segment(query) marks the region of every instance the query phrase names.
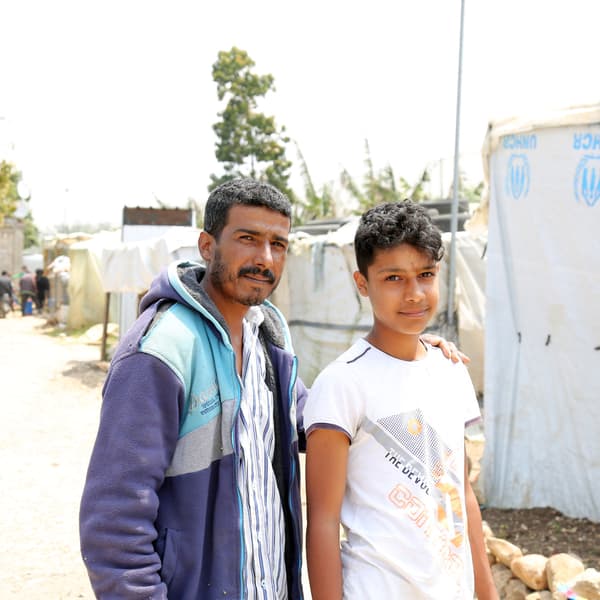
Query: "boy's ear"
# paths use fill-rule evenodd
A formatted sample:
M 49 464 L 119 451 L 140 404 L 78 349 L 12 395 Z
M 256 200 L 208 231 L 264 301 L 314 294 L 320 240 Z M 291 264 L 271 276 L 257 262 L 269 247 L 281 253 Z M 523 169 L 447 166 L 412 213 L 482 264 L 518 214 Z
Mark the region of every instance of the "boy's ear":
M 367 280 L 361 272 L 357 270 L 358 271 L 354 271 L 353 276 L 355 283 L 360 294 L 365 297 L 368 297 L 368 291 Z
M 211 261 L 213 257 L 215 242 L 215 240 L 213 236 L 204 231 L 201 231 L 199 236 L 198 243 L 198 247 L 200 255 L 207 263 Z

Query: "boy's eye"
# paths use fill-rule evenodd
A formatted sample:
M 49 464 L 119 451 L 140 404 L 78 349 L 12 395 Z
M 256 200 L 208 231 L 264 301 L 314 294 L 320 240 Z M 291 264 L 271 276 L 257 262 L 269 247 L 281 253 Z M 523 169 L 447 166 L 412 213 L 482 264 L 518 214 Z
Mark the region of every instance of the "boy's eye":
M 402 278 L 398 275 L 390 275 L 386 277 L 386 281 L 400 281 L 401 279 Z
M 435 273 L 433 272 L 429 272 L 429 271 L 427 272 L 423 272 L 421 275 L 421 277 L 427 278 L 430 277 L 434 277 L 435 275 Z

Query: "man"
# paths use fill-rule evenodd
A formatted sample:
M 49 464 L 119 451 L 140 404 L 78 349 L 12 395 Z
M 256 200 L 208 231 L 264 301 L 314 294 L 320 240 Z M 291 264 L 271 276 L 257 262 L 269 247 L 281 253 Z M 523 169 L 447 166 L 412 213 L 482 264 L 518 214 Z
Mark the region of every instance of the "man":
M 35 280 L 37 292 L 36 295 L 36 307 L 39 314 L 42 313 L 45 306 L 50 287 L 50 283 L 48 277 L 44 273 L 43 269 L 36 269 L 36 273 Z
M 27 266 L 22 266 L 23 274 L 19 281 L 19 285 L 21 308 L 22 315 L 31 314 L 34 300 L 37 294 L 37 289 L 34 275 L 30 272 Z M 28 308 L 26 303 L 31 302 L 30 311 Z
M 245 599 L 301 600 L 301 513 L 297 423 L 307 392 L 298 377 L 286 320 L 266 299 L 278 284 L 284 267 L 292 212 L 288 199 L 269 184 L 243 179 L 225 183 L 211 193 L 205 209 L 205 223 L 197 246 L 207 266 L 191 263 L 173 264 L 155 280 L 141 304 L 142 313 L 117 349 L 104 387 L 101 420 L 82 498 L 80 520 L 82 554 L 98 598 Z
M 0 279 L 0 318 L 4 318 L 8 310 L 12 310 L 13 292 L 12 283 L 9 275 L 6 270 L 3 270 Z

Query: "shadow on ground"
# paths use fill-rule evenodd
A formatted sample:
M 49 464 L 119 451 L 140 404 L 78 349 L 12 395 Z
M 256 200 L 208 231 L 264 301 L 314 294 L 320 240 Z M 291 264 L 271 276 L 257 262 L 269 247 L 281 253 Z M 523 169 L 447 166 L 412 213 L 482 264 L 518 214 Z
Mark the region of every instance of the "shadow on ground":
M 62 373 L 62 375 L 76 380 L 87 387 L 92 388 L 102 386 L 106 377 L 106 369 L 105 364 L 99 361 L 69 361 L 68 366 Z

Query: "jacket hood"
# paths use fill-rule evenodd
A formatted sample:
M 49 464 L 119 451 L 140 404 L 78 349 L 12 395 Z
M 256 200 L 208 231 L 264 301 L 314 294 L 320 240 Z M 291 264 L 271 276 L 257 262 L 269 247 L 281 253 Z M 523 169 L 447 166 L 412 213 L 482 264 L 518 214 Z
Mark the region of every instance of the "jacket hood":
M 187 262 L 173 263 L 163 270 L 153 281 L 149 290 L 141 300 L 140 312 L 157 303 L 181 303 L 201 313 L 207 318 L 217 322 L 229 338 L 228 326 L 213 301 L 200 284 L 207 270 L 201 263 Z M 285 320 L 278 310 L 269 302 L 265 301 L 261 306 L 265 319 L 261 327 L 271 342 L 280 347 L 291 351 L 291 341 Z

